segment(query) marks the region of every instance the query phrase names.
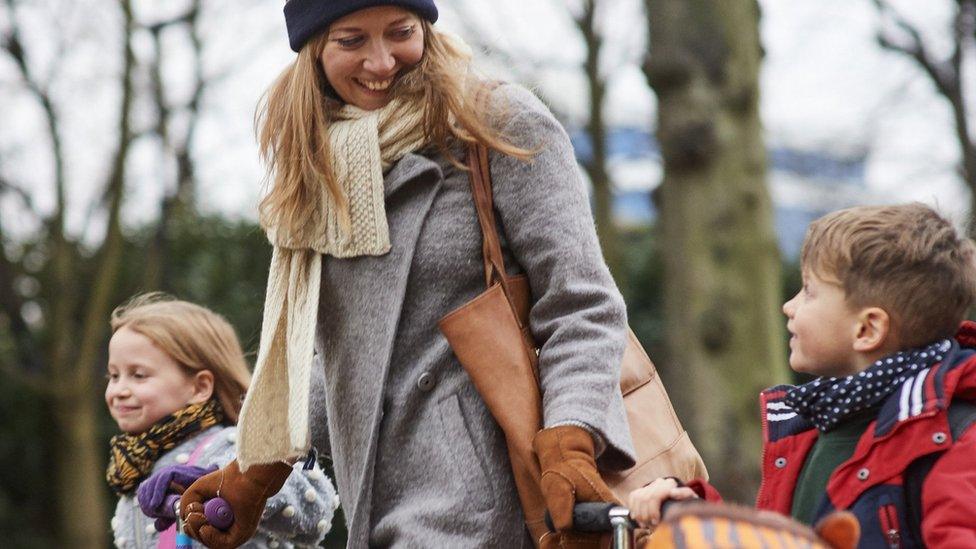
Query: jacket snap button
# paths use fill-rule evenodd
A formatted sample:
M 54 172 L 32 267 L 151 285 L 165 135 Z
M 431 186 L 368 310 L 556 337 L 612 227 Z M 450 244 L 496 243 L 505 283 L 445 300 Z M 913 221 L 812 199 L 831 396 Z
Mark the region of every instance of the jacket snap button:
M 936 432 L 932 437 L 933 442 L 940 445 L 944 443 L 947 439 L 947 437 L 945 433 L 941 432 Z
M 870 474 L 870 473 L 869 469 L 865 468 L 861 468 L 857 473 L 857 477 L 858 479 L 863 481 L 868 479 Z
M 419 377 L 417 381 L 417 387 L 421 390 L 426 392 L 432 390 L 436 383 L 434 376 L 429 372 L 423 372 Z
M 786 466 L 787 462 L 786 458 L 782 457 L 780 457 L 775 460 L 774 465 L 778 468 L 782 469 Z

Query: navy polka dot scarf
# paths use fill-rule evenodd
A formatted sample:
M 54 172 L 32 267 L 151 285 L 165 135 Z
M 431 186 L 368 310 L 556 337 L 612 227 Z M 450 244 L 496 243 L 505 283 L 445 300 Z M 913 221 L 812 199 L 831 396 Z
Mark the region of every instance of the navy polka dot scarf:
M 852 415 L 879 405 L 907 379 L 919 371 L 940 362 L 952 345 L 947 338 L 924 347 L 895 353 L 879 360 L 862 372 L 844 377 L 822 377 L 802 385 L 796 386 L 787 391 L 785 401 L 796 413 L 814 423 L 820 431 L 826 432 Z

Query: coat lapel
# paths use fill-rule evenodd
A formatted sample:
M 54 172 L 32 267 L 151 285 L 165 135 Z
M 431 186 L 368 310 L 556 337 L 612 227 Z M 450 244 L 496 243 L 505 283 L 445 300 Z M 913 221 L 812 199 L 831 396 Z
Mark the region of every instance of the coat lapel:
M 343 259 L 325 257 L 318 320 L 321 352 L 324 356 L 326 375 L 328 421 L 334 455 L 347 456 L 348 463 L 335 462 L 337 478 L 349 522 L 350 539 L 366 539 L 368 528 L 373 469 L 385 387 L 407 281 L 419 234 L 435 197 L 443 181 L 443 172 L 438 164 L 422 156 L 409 153 L 395 165 L 385 178 L 385 199 L 391 239 L 391 251 L 383 256 Z

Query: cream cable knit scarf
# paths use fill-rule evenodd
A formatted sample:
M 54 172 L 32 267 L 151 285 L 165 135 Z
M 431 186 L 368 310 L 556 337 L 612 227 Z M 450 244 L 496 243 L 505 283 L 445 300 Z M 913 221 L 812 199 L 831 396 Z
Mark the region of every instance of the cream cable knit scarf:
M 252 382 L 240 413 L 237 458 L 243 471 L 250 465 L 294 458 L 306 452 L 310 445 L 309 422 L 309 392 L 323 253 L 343 258 L 367 255 L 383 255 L 391 249 L 384 204 L 383 173 L 405 155 L 425 145 L 422 104 L 395 99 L 379 110 L 367 111 L 348 105 L 341 108 L 329 129 L 333 173 L 348 197 L 352 231 L 342 232 L 336 207 L 323 185 L 316 224 L 305 239 L 281 235 L 272 227 L 267 230 L 273 249 L 266 296 L 259 353 Z

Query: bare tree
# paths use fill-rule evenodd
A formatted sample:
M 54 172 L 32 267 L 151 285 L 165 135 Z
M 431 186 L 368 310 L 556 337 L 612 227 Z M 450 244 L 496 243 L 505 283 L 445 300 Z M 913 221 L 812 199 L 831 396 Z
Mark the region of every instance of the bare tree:
M 156 109 L 156 122 L 153 132 L 160 138 L 163 156 L 175 164 L 175 184 L 171 190 L 164 192 L 155 234 L 147 254 L 145 285 L 147 289 L 170 290 L 167 271 L 170 234 L 174 223 L 195 206 L 195 167 L 191 152 L 195 132 L 201 112 L 201 99 L 211 79 L 205 78 L 202 66 L 203 44 L 200 34 L 199 23 L 201 12 L 201 0 L 193 0 L 184 13 L 169 19 L 151 24 L 146 27 L 152 36 L 155 55 L 150 64 L 152 96 Z M 193 57 L 192 90 L 184 105 L 171 105 L 167 95 L 167 84 L 161 73 L 165 55 L 165 51 L 160 38 L 164 31 L 177 29 L 185 33 L 190 43 Z M 186 116 L 187 124 L 181 135 L 174 135 L 171 120 L 177 113 Z
M 607 130 L 604 112 L 607 81 L 604 69 L 601 65 L 601 53 L 603 49 L 604 39 L 599 28 L 597 19 L 598 5 L 607 5 L 606 0 L 583 0 L 580 12 L 573 14 L 573 20 L 583 39 L 585 46 L 586 56 L 583 66 L 589 91 L 589 109 L 586 128 L 591 144 L 592 158 L 581 163 L 590 180 L 593 188 L 593 206 L 595 220 L 604 257 L 610 268 L 615 274 L 619 274 L 620 244 L 613 216 L 613 186 L 607 167 Z
M 662 232 L 661 246 L 665 267 L 665 309 L 668 355 L 667 371 L 672 392 L 717 485 L 736 499 L 745 500 L 758 487 L 760 438 L 756 410 L 758 391 L 785 378 L 779 256 L 772 221 L 772 206 L 765 179 L 766 158 L 758 111 L 760 48 L 758 28 L 759 8 L 756 0 L 645 0 L 651 46 L 643 69 L 658 98 L 657 133 L 664 162 L 664 179 L 656 195 Z
M 976 237 L 976 147 L 969 127 L 970 101 L 965 92 L 964 73 L 964 65 L 976 58 L 976 0 L 956 0 L 951 32 L 952 47 L 947 56 L 938 56 L 926 42 L 920 30 L 886 0 L 872 0 L 881 16 L 881 23 L 877 35 L 878 42 L 881 47 L 904 55 L 914 61 L 932 83 L 939 94 L 948 102 L 952 112 L 954 132 L 961 151 L 959 175 L 970 191 L 970 213 L 969 234 Z
M 13 267 L 4 252 L 0 266 L 0 291 L 2 312 L 17 332 L 22 365 L 4 364 L 5 372 L 48 398 L 52 404 L 59 450 L 55 458 L 55 485 L 60 507 L 57 513 L 58 535 L 62 546 L 85 547 L 107 546 L 102 477 L 104 451 L 98 444 L 98 393 L 96 374 L 122 250 L 122 239 L 119 217 L 124 194 L 126 160 L 133 135 L 130 125 L 130 108 L 133 96 L 132 76 L 135 60 L 132 49 L 133 21 L 131 5 L 128 0 L 120 0 L 118 5 L 123 23 L 122 64 L 119 83 L 122 90 L 117 112 L 117 140 L 100 201 L 106 220 L 105 237 L 97 248 L 94 274 L 89 280 L 79 280 L 78 243 L 73 242 L 66 229 L 66 182 L 61 119 L 47 84 L 31 69 L 17 17 L 18 1 L 5 0 L 11 26 L 2 38 L 3 51 L 16 63 L 22 83 L 44 112 L 55 175 L 52 183 L 56 199 L 54 211 L 45 221 L 46 244 L 54 280 L 44 317 L 48 320 L 47 351 L 31 332 L 13 282 Z M 40 361 L 39 368 L 29 368 L 30 361 Z

